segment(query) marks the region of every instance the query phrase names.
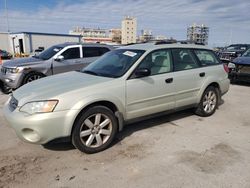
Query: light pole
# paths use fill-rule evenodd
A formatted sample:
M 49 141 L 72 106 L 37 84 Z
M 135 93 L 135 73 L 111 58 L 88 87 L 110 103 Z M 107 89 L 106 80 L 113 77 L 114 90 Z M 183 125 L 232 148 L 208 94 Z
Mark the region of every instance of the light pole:
M 9 22 L 8 13 L 7 4 L 7 0 L 5 0 L 5 13 L 7 25 L 7 32 L 10 32 L 9 27 Z

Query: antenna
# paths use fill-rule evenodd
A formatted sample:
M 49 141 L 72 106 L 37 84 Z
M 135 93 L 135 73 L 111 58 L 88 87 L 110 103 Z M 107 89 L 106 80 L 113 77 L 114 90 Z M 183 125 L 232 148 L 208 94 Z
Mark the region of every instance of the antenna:
M 10 32 L 9 25 L 8 11 L 7 6 L 7 0 L 5 0 L 5 11 L 6 17 L 7 27 L 7 31 Z

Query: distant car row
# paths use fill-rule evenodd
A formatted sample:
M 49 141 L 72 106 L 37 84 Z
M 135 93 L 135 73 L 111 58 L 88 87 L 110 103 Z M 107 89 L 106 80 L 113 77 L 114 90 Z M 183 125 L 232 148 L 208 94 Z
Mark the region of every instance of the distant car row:
M 232 83 L 234 83 L 238 81 L 250 82 L 250 44 L 233 44 L 217 52 L 217 54 L 222 62 L 228 64 L 229 70 L 229 77 Z
M 8 52 L 4 50 L 2 50 L 0 48 L 0 58 L 3 59 L 11 59 L 12 57 L 12 55 Z

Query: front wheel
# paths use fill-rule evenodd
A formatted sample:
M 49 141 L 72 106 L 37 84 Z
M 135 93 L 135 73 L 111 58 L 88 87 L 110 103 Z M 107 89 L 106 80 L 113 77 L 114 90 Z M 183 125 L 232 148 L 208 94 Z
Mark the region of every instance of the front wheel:
M 31 72 L 29 73 L 24 77 L 23 84 L 25 84 L 33 81 L 41 78 L 45 76 L 41 73 L 35 72 Z
M 76 122 L 74 128 L 72 132 L 72 142 L 75 147 L 81 151 L 87 153 L 94 153 L 99 152 L 105 149 L 110 145 L 114 138 L 117 132 L 118 128 L 118 124 L 113 112 L 108 108 L 103 106 L 94 106 L 85 111 Z
M 200 116 L 206 117 L 212 115 L 216 110 L 218 106 L 219 98 L 220 100 L 219 94 L 219 90 L 212 86 L 209 86 L 204 92 L 202 96 L 201 100 L 198 106 L 195 111 L 196 114 Z

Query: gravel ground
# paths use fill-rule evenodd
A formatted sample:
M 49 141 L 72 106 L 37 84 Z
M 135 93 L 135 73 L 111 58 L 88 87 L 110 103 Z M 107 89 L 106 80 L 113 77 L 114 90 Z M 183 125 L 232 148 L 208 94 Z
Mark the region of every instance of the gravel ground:
M 1 109 L 8 96 L 0 93 L 0 187 L 104 187 L 169 187 L 173 188 L 186 187 L 205 187 L 209 188 L 218 187 L 233 187 L 250 188 L 250 113 L 249 109 L 250 103 L 250 90 L 249 86 L 232 85 L 229 92 L 223 97 L 224 102 L 212 117 L 202 118 L 192 114 L 190 111 L 184 111 L 126 126 L 124 131 L 118 135 L 112 147 L 100 153 L 90 155 L 84 154 L 73 148 L 71 144 L 58 144 L 45 148 L 41 146 L 28 144 L 19 140 L 12 129 L 8 127 L 3 117 Z

